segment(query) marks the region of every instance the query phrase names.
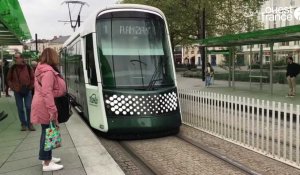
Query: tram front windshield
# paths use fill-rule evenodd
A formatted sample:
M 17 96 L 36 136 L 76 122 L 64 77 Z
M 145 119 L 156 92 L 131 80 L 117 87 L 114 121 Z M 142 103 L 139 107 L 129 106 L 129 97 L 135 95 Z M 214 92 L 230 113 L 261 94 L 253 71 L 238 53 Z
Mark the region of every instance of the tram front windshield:
M 150 13 L 136 12 L 115 12 L 98 16 L 96 28 L 98 53 L 100 60 L 100 68 L 102 76 L 102 82 L 104 87 L 111 88 L 126 88 L 131 87 L 137 89 L 148 89 L 160 87 L 174 86 L 173 68 L 172 66 L 170 49 L 164 21 L 161 17 Z

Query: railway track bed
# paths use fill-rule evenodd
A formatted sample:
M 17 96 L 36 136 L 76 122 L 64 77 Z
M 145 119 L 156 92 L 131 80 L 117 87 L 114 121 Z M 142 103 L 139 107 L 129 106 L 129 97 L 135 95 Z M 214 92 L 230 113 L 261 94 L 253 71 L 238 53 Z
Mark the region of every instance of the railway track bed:
M 153 139 L 128 141 L 116 141 L 100 138 L 102 143 L 110 153 L 126 174 L 130 175 L 149 174 L 300 174 L 300 170 L 287 165 L 228 142 L 205 133 L 185 125 L 182 125 L 180 133 L 176 136 L 172 136 Z

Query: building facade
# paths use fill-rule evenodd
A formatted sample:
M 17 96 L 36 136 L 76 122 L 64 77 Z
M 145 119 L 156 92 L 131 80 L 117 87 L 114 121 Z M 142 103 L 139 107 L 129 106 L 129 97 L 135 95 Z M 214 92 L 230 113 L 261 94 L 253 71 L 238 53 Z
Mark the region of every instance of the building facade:
M 184 64 L 189 64 L 199 66 L 201 66 L 202 62 L 201 56 L 198 44 L 193 44 L 188 46 L 182 47 L 182 59 L 181 63 Z M 224 55 L 222 54 L 207 54 L 207 61 L 213 66 L 222 65 L 224 62 Z M 208 52 L 214 50 L 221 50 L 224 48 L 215 47 L 211 47 L 213 48 L 208 48 Z
M 68 36 L 62 36 L 56 37 L 56 35 L 53 39 L 49 40 L 43 39 L 37 40 L 37 49 L 39 54 L 41 54 L 45 48 L 49 47 L 52 48 L 58 52 L 56 53 L 59 53 L 63 46 L 63 43 L 70 37 Z M 28 48 L 28 50 L 32 51 L 36 51 L 36 44 L 35 40 L 32 40 L 32 41 L 26 44 Z
M 267 0 L 262 6 L 258 15 L 258 20 L 262 23 L 263 29 L 269 29 L 282 27 L 294 25 L 300 25 L 300 18 L 296 18 L 295 10 L 300 7 L 300 0 Z M 300 45 L 299 41 L 293 41 L 291 42 L 287 42 L 275 43 L 273 48 L 274 52 L 274 62 L 283 62 L 288 56 L 292 56 L 296 62 L 300 63 Z M 254 64 L 259 63 L 259 57 L 260 45 L 255 45 L 251 46 L 243 46 L 243 50 L 245 54 L 245 64 Z M 268 64 L 270 61 L 270 48 L 269 44 L 262 44 L 263 50 L 262 60 L 263 64 Z M 250 47 L 252 47 L 252 52 L 253 56 L 250 59 Z

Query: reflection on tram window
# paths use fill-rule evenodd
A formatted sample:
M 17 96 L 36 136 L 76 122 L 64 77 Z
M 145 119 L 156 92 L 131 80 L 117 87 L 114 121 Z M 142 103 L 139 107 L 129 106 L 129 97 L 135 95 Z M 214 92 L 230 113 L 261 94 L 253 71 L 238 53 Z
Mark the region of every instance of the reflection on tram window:
M 123 87 L 128 87 L 147 88 L 150 86 L 156 87 L 161 86 L 174 86 L 174 78 L 172 72 L 171 55 L 166 34 L 164 21 L 158 16 L 151 14 L 137 18 L 135 17 L 127 17 L 124 13 L 122 18 L 110 18 L 100 17 L 97 21 L 97 43 L 101 66 L 100 68 L 102 73 L 104 87 L 114 87 L 118 88 Z
M 86 38 L 86 60 L 87 66 L 86 64 L 87 72 L 88 76 L 89 84 L 96 86 L 97 86 L 97 81 L 95 65 L 94 57 L 93 46 L 92 34 L 89 34 Z

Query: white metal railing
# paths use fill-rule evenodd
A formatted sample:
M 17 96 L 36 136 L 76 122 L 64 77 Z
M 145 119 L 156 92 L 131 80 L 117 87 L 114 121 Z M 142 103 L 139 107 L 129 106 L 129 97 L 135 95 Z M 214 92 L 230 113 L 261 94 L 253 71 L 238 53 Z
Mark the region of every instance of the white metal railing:
M 180 89 L 178 91 L 182 114 L 183 123 L 196 128 L 200 130 L 257 152 L 290 165 L 295 167 L 300 168 L 299 155 L 299 141 L 300 139 L 299 132 L 300 105 L 296 105 L 278 102 L 262 100 L 251 98 L 241 97 L 219 94 L 211 92 L 205 92 L 192 90 Z

